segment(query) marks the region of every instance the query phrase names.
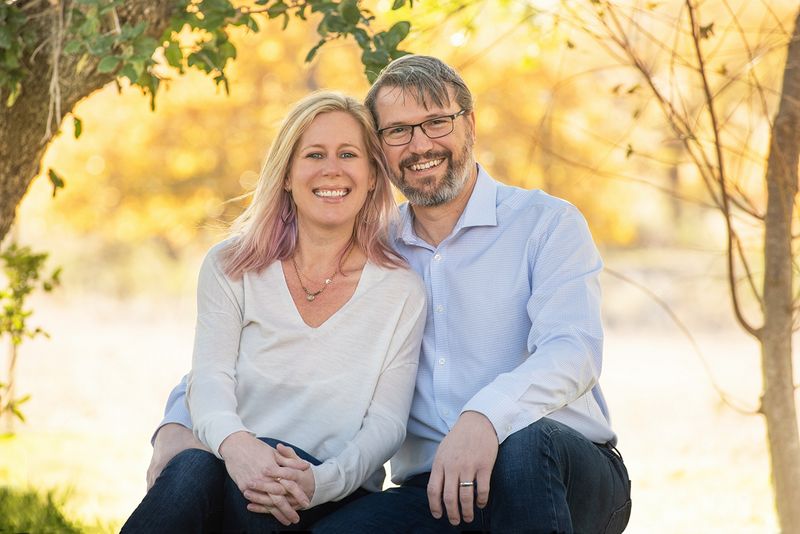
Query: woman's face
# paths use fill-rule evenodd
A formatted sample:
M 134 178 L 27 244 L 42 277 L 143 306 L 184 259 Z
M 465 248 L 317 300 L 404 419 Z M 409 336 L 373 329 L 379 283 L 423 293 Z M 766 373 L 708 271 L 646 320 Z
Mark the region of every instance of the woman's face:
M 351 232 L 357 214 L 366 201 L 367 194 L 375 185 L 375 178 L 371 171 L 370 160 L 360 125 L 350 114 L 340 111 L 319 114 L 300 138 L 292 156 L 286 186 L 290 190 L 297 208 L 298 223 L 303 227 L 312 226 L 327 230 L 345 229 Z

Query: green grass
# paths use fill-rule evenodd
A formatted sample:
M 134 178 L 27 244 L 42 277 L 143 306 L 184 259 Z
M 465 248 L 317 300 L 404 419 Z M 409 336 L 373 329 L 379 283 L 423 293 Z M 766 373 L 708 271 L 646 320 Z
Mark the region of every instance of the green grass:
M 6 487 L 0 487 L 0 533 L 36 532 L 41 533 L 79 533 L 85 531 L 85 527 L 67 518 L 62 511 L 63 499 L 59 498 L 51 491 L 43 495 L 32 489 L 21 489 Z

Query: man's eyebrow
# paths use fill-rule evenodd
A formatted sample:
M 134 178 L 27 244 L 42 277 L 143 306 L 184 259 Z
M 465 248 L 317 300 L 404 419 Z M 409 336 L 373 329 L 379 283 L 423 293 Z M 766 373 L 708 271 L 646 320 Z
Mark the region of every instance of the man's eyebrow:
M 423 119 L 413 124 L 415 124 L 429 120 L 435 118 L 451 115 L 451 113 L 447 113 L 444 109 L 439 111 L 430 113 L 422 118 Z M 392 121 L 381 127 L 378 129 L 383 129 L 388 127 L 409 125 L 411 122 Z

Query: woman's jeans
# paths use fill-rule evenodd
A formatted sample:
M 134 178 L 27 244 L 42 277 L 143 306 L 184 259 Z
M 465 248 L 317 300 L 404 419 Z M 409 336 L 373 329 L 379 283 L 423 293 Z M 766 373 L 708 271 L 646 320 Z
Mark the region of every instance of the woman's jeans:
M 598 533 L 618 534 L 627 526 L 631 508 L 629 478 L 621 456 L 614 447 L 592 443 L 575 430 L 551 419 L 544 418 L 511 435 L 501 444 L 491 478 L 489 501 L 484 509 L 475 508 L 474 521 L 454 527 L 450 525 L 445 514 L 438 520 L 431 516 L 426 491 L 429 473 L 418 475 L 406 481 L 399 487 L 368 495 L 318 522 L 313 531 L 319 534 L 341 534 L 353 532 L 407 533 L 474 532 L 542 534 L 565 533 L 591 534 Z
M 341 507 L 368 493 L 360 489 L 341 501 L 325 503 L 310 509 L 299 511 L 300 520 L 298 524 L 284 526 L 271 515 L 251 512 L 246 509 L 247 501 L 227 473 L 224 462 L 209 452 L 198 449 L 188 449 L 175 456 L 166 466 L 150 490 L 122 528 L 122 533 L 152 533 L 253 532 L 279 532 L 308 529 L 317 521 Z M 301 449 L 284 442 L 269 438 L 258 438 L 274 448 L 280 442 L 293 448 L 299 457 L 315 465 L 322 463 Z

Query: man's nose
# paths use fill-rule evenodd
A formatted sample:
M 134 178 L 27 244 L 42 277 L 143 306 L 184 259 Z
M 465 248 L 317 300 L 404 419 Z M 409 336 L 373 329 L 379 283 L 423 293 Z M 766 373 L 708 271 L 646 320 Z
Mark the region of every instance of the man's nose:
M 415 153 L 423 153 L 429 151 L 433 146 L 432 140 L 426 135 L 421 126 L 418 125 L 413 128 L 412 133 L 412 138 L 409 144 L 409 149 Z

